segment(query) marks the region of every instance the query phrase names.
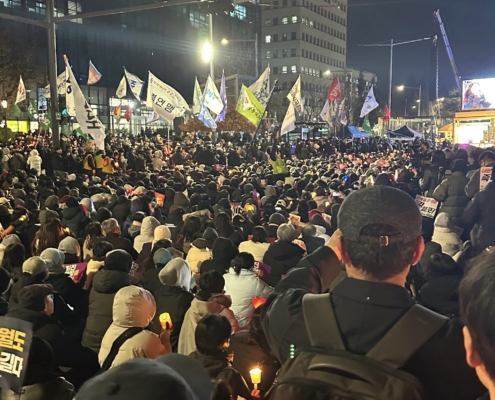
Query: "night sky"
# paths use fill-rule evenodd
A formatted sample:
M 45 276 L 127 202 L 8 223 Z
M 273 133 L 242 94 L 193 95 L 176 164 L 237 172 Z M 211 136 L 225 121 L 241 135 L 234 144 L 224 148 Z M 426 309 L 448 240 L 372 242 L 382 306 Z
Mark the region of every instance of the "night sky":
M 413 40 L 438 34 L 440 50 L 440 97 L 445 96 L 449 90 L 456 86 L 453 74 L 439 27 L 433 16 L 433 11 L 439 8 L 454 54 L 460 75 L 464 78 L 472 78 L 495 77 L 495 0 L 349 0 L 348 23 L 348 52 L 347 63 L 349 67 L 364 69 L 378 74 L 379 82 L 379 92 L 387 98 L 390 47 L 366 48 L 357 45 L 388 41 L 392 38 L 396 41 Z M 394 47 L 394 86 L 405 84 L 411 86 L 418 86 L 421 80 L 426 85 L 429 79 L 430 41 Z

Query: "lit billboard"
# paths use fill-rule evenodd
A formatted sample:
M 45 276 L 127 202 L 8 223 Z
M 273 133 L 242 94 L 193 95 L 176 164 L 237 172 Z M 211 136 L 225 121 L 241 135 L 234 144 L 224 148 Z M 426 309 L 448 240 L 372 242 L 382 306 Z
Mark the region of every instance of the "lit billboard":
M 485 79 L 472 79 L 463 81 L 462 106 L 462 110 L 472 110 L 495 109 L 495 78 L 489 78 Z

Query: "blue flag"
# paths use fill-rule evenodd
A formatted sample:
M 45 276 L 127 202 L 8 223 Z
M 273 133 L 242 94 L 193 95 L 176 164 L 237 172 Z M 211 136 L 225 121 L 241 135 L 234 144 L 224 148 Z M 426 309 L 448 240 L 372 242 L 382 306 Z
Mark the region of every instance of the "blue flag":
M 215 119 L 215 122 L 224 122 L 225 120 L 226 113 L 227 109 L 227 102 L 226 87 L 224 71 L 222 71 L 222 75 L 220 91 L 220 96 L 224 106 L 223 110 L 219 113 Z
M 212 117 L 206 106 L 202 102 L 201 106 L 200 111 L 198 115 L 198 119 L 203 122 L 203 124 L 207 127 L 211 129 L 215 129 L 217 128 L 217 124 L 216 123 Z

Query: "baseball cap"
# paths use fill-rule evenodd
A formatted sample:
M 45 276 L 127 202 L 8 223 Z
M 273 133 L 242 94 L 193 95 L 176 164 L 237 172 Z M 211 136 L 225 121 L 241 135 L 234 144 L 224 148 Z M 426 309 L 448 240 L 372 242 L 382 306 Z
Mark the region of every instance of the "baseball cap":
M 164 364 L 154 360 L 138 358 L 139 359 L 133 359 L 117 366 L 104 373 L 93 378 L 84 384 L 77 395 L 75 400 L 91 400 L 95 399 L 102 400 L 134 400 L 139 398 L 150 400 L 172 399 L 177 400 L 199 400 L 193 393 L 191 389 L 182 376 L 172 368 Z
M 48 274 L 48 268 L 46 262 L 40 257 L 36 256 L 26 259 L 22 266 L 22 272 L 24 273 L 28 273 L 34 276 L 38 275 L 44 272 Z
M 19 291 L 18 296 L 18 304 L 22 307 L 30 310 L 37 311 L 43 311 L 45 308 L 45 298 L 49 295 L 54 293 L 52 285 L 46 284 L 35 284 L 33 285 L 26 286 Z
M 404 191 L 389 186 L 374 186 L 353 192 L 343 201 L 338 214 L 338 226 L 344 238 L 355 242 L 377 244 L 384 246 L 396 243 L 408 243 L 421 236 L 422 228 L 422 217 L 418 206 L 413 198 Z M 388 225 L 395 229 L 396 233 L 386 236 L 373 236 L 361 234 L 364 228 L 372 225 Z

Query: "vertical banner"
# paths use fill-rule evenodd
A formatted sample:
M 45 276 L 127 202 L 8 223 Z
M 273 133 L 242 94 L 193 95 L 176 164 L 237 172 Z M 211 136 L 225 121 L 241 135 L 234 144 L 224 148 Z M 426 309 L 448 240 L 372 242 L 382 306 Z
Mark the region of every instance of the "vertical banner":
M 9 389 L 17 393 L 22 389 L 26 372 L 28 359 L 33 335 L 31 323 L 16 318 L 4 317 L 0 317 L 0 375 L 6 382 L 9 385 Z

